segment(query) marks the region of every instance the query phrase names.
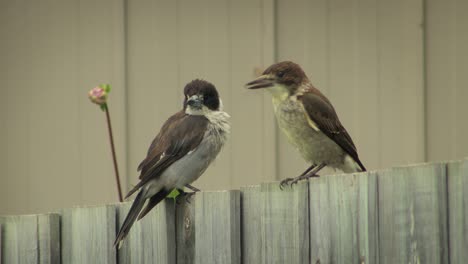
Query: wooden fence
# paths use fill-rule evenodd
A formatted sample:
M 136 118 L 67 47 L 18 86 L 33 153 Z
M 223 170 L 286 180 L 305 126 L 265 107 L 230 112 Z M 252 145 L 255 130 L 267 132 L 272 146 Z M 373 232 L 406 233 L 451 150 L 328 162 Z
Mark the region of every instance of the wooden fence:
M 115 250 L 112 246 L 117 230 L 129 208 L 130 203 L 92 207 L 73 208 L 50 214 L 0 217 L 0 258 L 3 264 L 28 263 L 255 263 L 390 263 L 468 263 L 468 160 L 453 162 L 428 164 L 350 175 L 340 175 L 316 178 L 281 191 L 277 182 L 246 187 L 239 190 L 200 193 L 193 196 L 191 202 L 167 200 L 156 207 L 147 217 L 135 224 L 120 251 Z

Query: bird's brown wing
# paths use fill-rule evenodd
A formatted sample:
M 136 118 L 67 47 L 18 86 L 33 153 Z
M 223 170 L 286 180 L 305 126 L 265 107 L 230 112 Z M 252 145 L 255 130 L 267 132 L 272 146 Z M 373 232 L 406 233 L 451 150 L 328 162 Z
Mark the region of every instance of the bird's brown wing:
M 326 98 L 313 93 L 305 93 L 302 95 L 298 96 L 298 100 L 301 100 L 309 120 L 309 124 L 315 128 L 317 128 L 330 138 L 344 150 L 349 155 L 356 161 L 364 172 L 366 169 L 359 159 L 356 148 L 351 138 L 346 130 L 342 125 L 333 107 Z
M 188 115 L 181 111 L 172 116 L 165 122 L 160 131 L 153 141 L 147 153 L 147 157 L 141 162 L 137 169 L 142 172 L 139 177 L 141 181 L 127 194 L 127 198 L 150 180 L 159 177 L 160 174 L 172 164 L 184 156 L 190 151 L 194 150 L 198 146 L 202 140 L 209 120 L 202 116 Z

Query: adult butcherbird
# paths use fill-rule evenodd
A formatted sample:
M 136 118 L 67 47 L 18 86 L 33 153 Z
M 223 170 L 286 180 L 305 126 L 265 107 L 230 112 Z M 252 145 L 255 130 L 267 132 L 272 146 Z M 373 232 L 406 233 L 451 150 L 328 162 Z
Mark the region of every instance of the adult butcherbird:
M 138 184 L 128 193 L 126 198 L 139 191 L 117 235 L 114 245 L 119 247 L 135 221 L 141 219 L 155 206 L 160 202 L 174 189 L 182 189 L 187 187 L 195 191 L 199 190 L 188 184 L 198 179 L 218 154 L 226 141 L 230 130 L 230 125 L 228 121 L 229 115 L 222 110 L 222 103 L 214 85 L 206 81 L 197 79 L 187 84 L 184 89 L 184 97 L 183 109 L 170 117 L 163 125 L 160 131 L 150 146 L 146 157 L 137 168 L 141 172 Z
M 294 184 L 300 180 L 315 176 L 318 171 L 327 166 L 347 172 L 354 172 L 367 171 L 360 160 L 355 146 L 351 138 L 341 123 L 331 103 L 319 90 L 314 87 L 300 66 L 290 61 L 284 61 L 272 65 L 266 69 L 260 77 L 246 84 L 246 88 L 253 89 L 266 88 L 272 95 L 272 101 L 276 118 L 279 126 L 286 136 L 288 140 L 300 153 L 305 160 L 312 165 L 297 178 L 287 178 L 281 182 L 281 187 L 289 183 Z

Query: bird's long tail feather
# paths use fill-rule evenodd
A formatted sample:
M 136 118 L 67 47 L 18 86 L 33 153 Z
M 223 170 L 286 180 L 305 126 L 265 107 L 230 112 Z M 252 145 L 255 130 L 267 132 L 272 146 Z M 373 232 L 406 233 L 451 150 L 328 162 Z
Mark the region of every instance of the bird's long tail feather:
M 145 203 L 146 200 L 144 196 L 146 192 L 145 188 L 142 188 L 136 197 L 123 223 L 117 235 L 116 239 L 114 243 L 114 247 L 118 246 L 118 248 L 120 248 L 124 238 L 125 238 L 129 231 L 132 226 L 136 220 Z

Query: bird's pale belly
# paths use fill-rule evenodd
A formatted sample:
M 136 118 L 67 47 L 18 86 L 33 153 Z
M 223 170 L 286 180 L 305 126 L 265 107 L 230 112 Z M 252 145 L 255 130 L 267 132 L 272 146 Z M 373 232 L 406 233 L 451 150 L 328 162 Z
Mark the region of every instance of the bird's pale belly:
M 275 113 L 279 126 L 286 136 L 290 144 L 292 144 L 300 153 L 305 160 L 313 164 L 319 164 L 323 162 L 332 167 L 336 168 L 340 168 L 345 155 L 344 151 L 332 140 L 320 131 L 315 130 L 314 128 L 310 126 L 300 105 L 296 101 L 286 100 L 276 104 L 273 102 L 275 110 Z

